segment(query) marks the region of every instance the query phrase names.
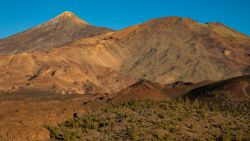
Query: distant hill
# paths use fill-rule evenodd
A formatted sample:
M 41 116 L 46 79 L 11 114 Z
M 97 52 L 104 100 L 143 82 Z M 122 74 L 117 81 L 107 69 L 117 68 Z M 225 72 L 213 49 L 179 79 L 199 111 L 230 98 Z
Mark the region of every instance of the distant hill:
M 115 32 L 113 36 L 121 40 L 127 46 L 132 56 L 124 62 L 121 68 L 122 72 L 128 75 L 149 80 L 163 84 L 172 83 L 176 81 L 193 82 L 199 82 L 207 80 L 220 80 L 249 73 L 250 57 L 250 39 L 249 37 L 234 30 L 220 23 L 213 23 L 201 24 L 189 18 L 173 17 L 165 17 L 151 20 L 141 24 L 130 27 L 120 31 Z
M 117 93 L 116 92 L 116 96 L 112 98 L 111 102 L 115 103 L 128 102 L 126 101 L 137 100 L 154 100 L 158 101 L 166 99 L 169 99 L 168 95 L 162 91 L 162 86 L 158 85 L 160 84 L 149 82 L 151 81 L 144 80 L 140 80 L 142 81 L 137 82 L 134 84 L 133 84 L 127 88 L 124 89 Z

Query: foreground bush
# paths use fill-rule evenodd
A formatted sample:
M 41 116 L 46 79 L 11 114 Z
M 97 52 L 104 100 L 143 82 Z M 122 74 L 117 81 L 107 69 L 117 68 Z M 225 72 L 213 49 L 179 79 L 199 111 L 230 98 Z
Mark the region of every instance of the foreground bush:
M 188 99 L 184 100 L 180 99 L 176 101 L 163 101 L 159 102 L 147 101 L 131 101 L 126 103 L 113 105 L 106 105 L 105 107 L 99 108 L 95 107 L 84 115 L 80 117 L 76 117 L 68 120 L 55 127 L 47 126 L 53 139 L 60 140 L 105 140 L 109 141 L 116 140 L 187 140 L 249 140 L 250 123 L 249 119 L 238 116 L 232 116 L 232 115 L 212 110 L 215 108 L 209 108 L 206 106 L 201 106 L 198 101 L 191 103 Z

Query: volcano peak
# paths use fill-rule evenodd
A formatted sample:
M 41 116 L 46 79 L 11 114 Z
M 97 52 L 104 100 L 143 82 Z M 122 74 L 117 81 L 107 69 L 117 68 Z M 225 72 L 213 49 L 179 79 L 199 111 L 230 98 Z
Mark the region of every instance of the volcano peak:
M 62 13 L 53 19 L 51 20 L 54 21 L 59 21 L 63 22 L 68 21 L 82 25 L 82 24 L 87 25 L 89 25 L 89 23 L 84 20 L 83 20 L 77 16 L 72 12 L 68 11 L 66 11 Z
M 59 18 L 61 16 L 65 17 L 66 16 L 67 17 L 76 16 L 73 12 L 67 11 L 64 12 L 59 15 Z

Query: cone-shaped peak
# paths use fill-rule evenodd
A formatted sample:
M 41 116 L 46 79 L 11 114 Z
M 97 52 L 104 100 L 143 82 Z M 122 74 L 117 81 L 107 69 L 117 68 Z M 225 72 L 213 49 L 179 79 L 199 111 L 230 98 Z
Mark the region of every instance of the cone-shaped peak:
M 66 11 L 64 12 L 60 15 L 70 16 L 74 16 L 75 14 L 74 13 L 69 11 Z
M 62 13 L 57 17 L 69 17 L 67 18 L 73 17 L 77 17 L 74 13 L 69 11 L 66 11 Z
M 53 19 L 52 20 L 52 21 L 61 22 L 72 22 L 78 24 L 82 24 L 89 25 L 89 23 L 83 20 L 77 16 L 72 12 L 68 11 L 66 11 L 62 13 Z

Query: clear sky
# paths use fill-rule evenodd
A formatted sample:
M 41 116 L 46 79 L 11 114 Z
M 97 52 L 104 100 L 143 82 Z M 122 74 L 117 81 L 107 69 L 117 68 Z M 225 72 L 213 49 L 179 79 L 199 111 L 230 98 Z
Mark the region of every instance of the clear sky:
M 88 22 L 94 25 L 108 27 L 114 29 L 120 29 L 135 24 L 140 23 L 153 18 L 169 16 L 179 16 L 192 18 L 202 23 L 205 23 L 210 21 L 217 22 L 221 22 L 245 34 L 250 35 L 250 0 L 0 0 L 0 39 L 27 29 L 47 21 L 52 18 L 65 11 L 71 11 Z

